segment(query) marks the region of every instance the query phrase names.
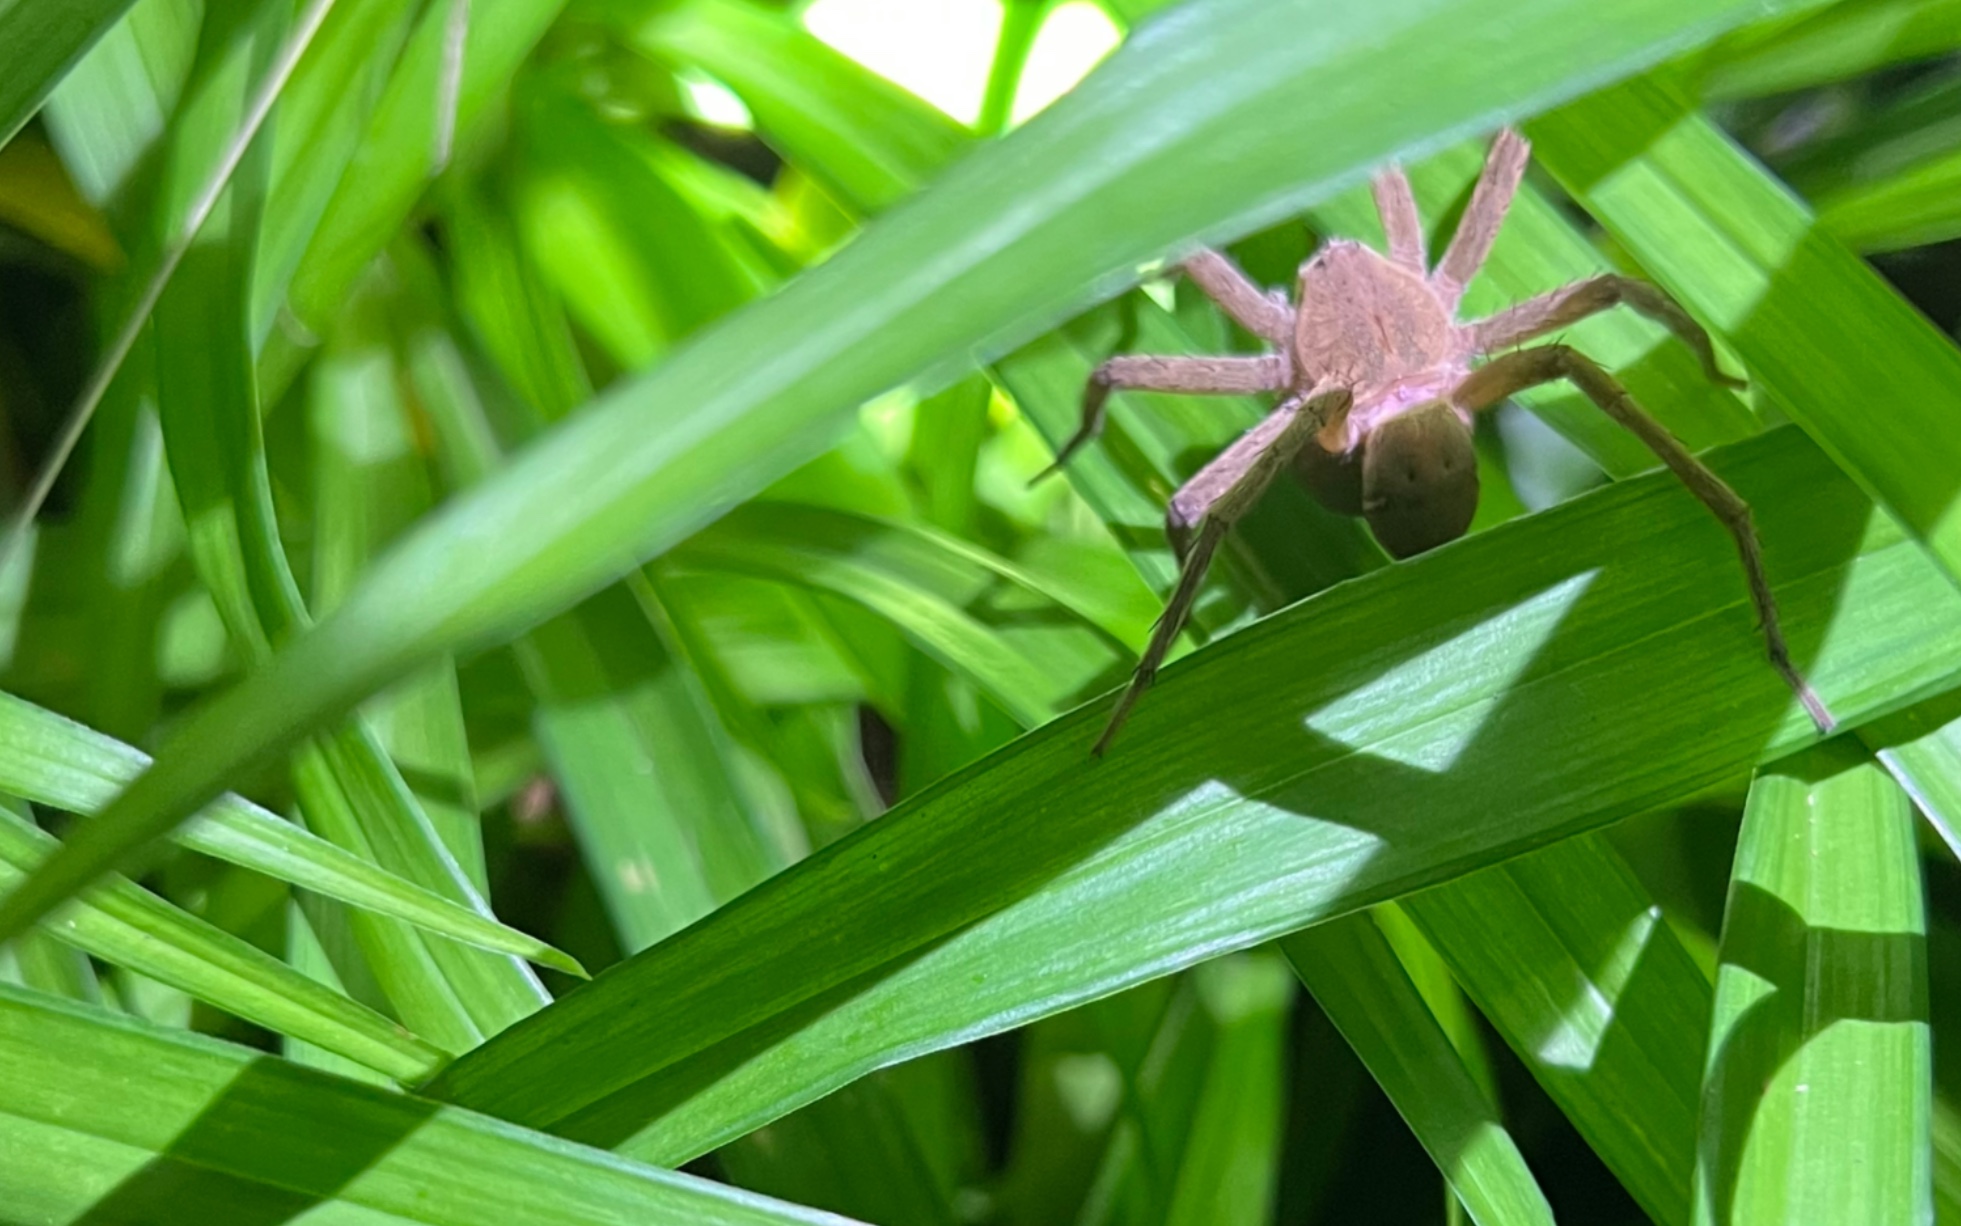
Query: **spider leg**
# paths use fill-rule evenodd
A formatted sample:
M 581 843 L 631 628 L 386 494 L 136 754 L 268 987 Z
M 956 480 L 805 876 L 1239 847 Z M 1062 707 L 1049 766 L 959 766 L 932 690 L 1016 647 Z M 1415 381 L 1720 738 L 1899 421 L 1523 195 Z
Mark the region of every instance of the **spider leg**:
M 1189 615 L 1218 546 L 1232 526 L 1251 509 L 1279 473 L 1288 469 L 1295 455 L 1316 433 L 1345 415 L 1351 402 L 1347 389 L 1338 389 L 1305 398 L 1290 399 L 1205 468 L 1174 495 L 1167 522 L 1182 559 L 1180 576 L 1129 683 L 1120 696 L 1092 753 L 1101 757 L 1154 677 Z
M 1104 424 L 1108 396 L 1113 390 L 1134 389 L 1204 395 L 1245 394 L 1281 390 L 1291 382 L 1291 362 L 1282 354 L 1251 357 L 1190 357 L 1122 356 L 1109 359 L 1093 370 L 1085 386 L 1080 426 L 1058 451 L 1054 462 L 1030 481 L 1032 485 L 1059 471 L 1078 450 L 1099 435 Z
M 1494 352 L 1552 333 L 1612 307 L 1624 305 L 1667 328 L 1697 355 L 1711 381 L 1739 390 L 1748 385 L 1720 369 L 1710 336 L 1686 311 L 1660 288 L 1647 282 L 1610 273 L 1563 286 L 1496 314 L 1460 327 L 1458 331 L 1465 356 Z
M 1222 253 L 1204 247 L 1181 265 L 1186 275 L 1230 316 L 1250 333 L 1284 349 L 1291 345 L 1294 337 L 1294 314 L 1284 297 L 1264 291 Z
M 1372 183 L 1374 203 L 1383 224 L 1390 258 L 1396 263 L 1422 276 L 1428 274 L 1426 240 L 1409 180 L 1400 166 L 1392 165 L 1376 175 Z
M 1493 143 L 1471 199 L 1432 280 L 1447 308 L 1454 311 L 1465 289 L 1484 262 L 1516 194 L 1530 155 L 1530 145 L 1515 129 L 1503 129 Z
M 1474 370 L 1452 393 L 1453 404 L 1470 412 L 1489 407 L 1525 388 L 1561 379 L 1569 381 L 1613 419 L 1641 440 L 1727 529 L 1733 537 L 1760 622 L 1770 660 L 1822 732 L 1829 733 L 1835 724 L 1825 705 L 1791 663 L 1748 504 L 1655 420 L 1641 409 L 1622 385 L 1590 358 L 1565 345 L 1552 344 L 1506 354 Z

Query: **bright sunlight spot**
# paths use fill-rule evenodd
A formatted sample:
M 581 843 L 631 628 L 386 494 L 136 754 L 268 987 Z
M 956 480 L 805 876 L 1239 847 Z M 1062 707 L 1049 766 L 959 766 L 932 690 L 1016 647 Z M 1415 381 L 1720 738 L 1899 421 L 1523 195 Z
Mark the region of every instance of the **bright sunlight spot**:
M 753 127 L 752 116 L 747 107 L 735 93 L 719 82 L 697 73 L 680 74 L 689 107 L 695 116 L 707 123 L 721 127 L 748 130 Z
M 1087 0 L 1071 0 L 1051 13 L 1039 32 L 1026 60 L 1011 119 L 1017 125 L 1044 109 L 1069 90 L 1119 45 L 1123 33 L 1101 8 Z
M 997 0 L 817 0 L 802 14 L 805 25 L 813 34 L 837 50 L 929 102 L 969 126 L 978 119 L 1001 22 L 1001 7 Z
M 966 124 L 973 125 L 979 117 L 1003 16 L 999 0 L 817 0 L 802 14 L 806 27 L 830 46 Z M 1011 116 L 1017 125 L 1048 106 L 1077 83 L 1121 42 L 1121 30 L 1101 8 L 1087 0 L 1070 0 L 1048 15 L 1029 52 Z

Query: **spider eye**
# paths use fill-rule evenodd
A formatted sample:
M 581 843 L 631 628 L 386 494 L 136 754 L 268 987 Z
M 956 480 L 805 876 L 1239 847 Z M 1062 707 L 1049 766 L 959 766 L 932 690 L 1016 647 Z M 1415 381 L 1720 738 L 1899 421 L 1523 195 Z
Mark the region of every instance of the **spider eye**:
M 1362 469 L 1362 511 L 1375 537 L 1393 557 L 1405 558 L 1463 536 L 1475 512 L 1479 490 L 1474 447 L 1470 430 L 1447 405 L 1433 404 L 1391 418 L 1370 433 L 1364 446 Z

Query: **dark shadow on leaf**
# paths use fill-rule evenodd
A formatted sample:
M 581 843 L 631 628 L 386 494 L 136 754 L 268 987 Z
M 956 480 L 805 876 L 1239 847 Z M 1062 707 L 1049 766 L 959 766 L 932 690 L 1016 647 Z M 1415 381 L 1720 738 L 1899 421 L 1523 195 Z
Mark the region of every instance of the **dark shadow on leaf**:
M 326 1202 L 422 1126 L 440 1108 L 429 1101 L 357 1086 L 278 1059 L 257 1059 L 248 1064 L 161 1153 L 121 1182 L 77 1220 L 79 1226 L 269 1226 L 291 1221 Z M 305 1116 L 295 1114 L 295 1102 L 306 1103 Z
M 1732 886 L 1723 936 L 1726 960 L 1740 950 L 1749 960 L 1725 962 L 1766 982 L 1770 990 L 1731 1022 L 1712 1061 L 1703 1092 L 1703 1120 L 1721 1120 L 1720 1130 L 1705 1130 L 1700 1140 L 1703 1191 L 1715 1223 L 1729 1223 L 1749 1135 L 1776 1073 L 1813 1038 L 1841 1019 L 1894 1025 L 1926 1022 L 1926 937 L 1916 932 L 1865 932 L 1813 927 L 1782 898 L 1752 883 L 1739 881 Z

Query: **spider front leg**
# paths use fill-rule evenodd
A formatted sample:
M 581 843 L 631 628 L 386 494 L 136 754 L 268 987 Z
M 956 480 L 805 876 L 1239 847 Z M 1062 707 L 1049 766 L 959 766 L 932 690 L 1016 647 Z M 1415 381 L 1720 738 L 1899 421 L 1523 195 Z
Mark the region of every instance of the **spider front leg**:
M 1085 386 L 1081 421 L 1076 432 L 1058 450 L 1054 462 L 1030 481 L 1033 485 L 1061 469 L 1076 452 L 1099 435 L 1105 422 L 1107 398 L 1113 390 L 1132 389 L 1203 395 L 1247 394 L 1283 390 L 1292 381 L 1291 365 L 1283 353 L 1251 357 L 1179 357 L 1125 356 L 1108 359 L 1093 371 Z
M 1607 273 L 1565 286 L 1459 328 L 1462 349 L 1468 355 L 1488 353 L 1518 345 L 1570 326 L 1590 316 L 1623 304 L 1664 326 L 1696 354 L 1709 378 L 1720 385 L 1740 390 L 1747 384 L 1720 369 L 1710 336 L 1679 304 L 1652 283 Z
M 1350 392 L 1340 389 L 1288 401 L 1207 466 L 1174 495 L 1167 518 L 1169 531 L 1182 559 L 1180 575 L 1131 680 L 1117 702 L 1093 753 L 1101 758 L 1140 697 L 1150 685 L 1188 617 L 1216 551 L 1226 534 L 1256 503 L 1279 473 L 1288 469 L 1301 448 L 1320 431 L 1339 424 L 1351 405 Z
M 1562 379 L 1569 381 L 1613 419 L 1640 439 L 1731 533 L 1742 564 L 1772 664 L 1783 677 L 1822 733 L 1830 733 L 1835 725 L 1825 705 L 1792 664 L 1780 626 L 1775 600 L 1763 566 L 1761 551 L 1748 504 L 1655 420 L 1640 408 L 1622 385 L 1591 359 L 1565 345 L 1553 344 L 1506 354 L 1473 371 L 1452 393 L 1452 403 L 1470 412 L 1489 407 L 1526 388 Z

